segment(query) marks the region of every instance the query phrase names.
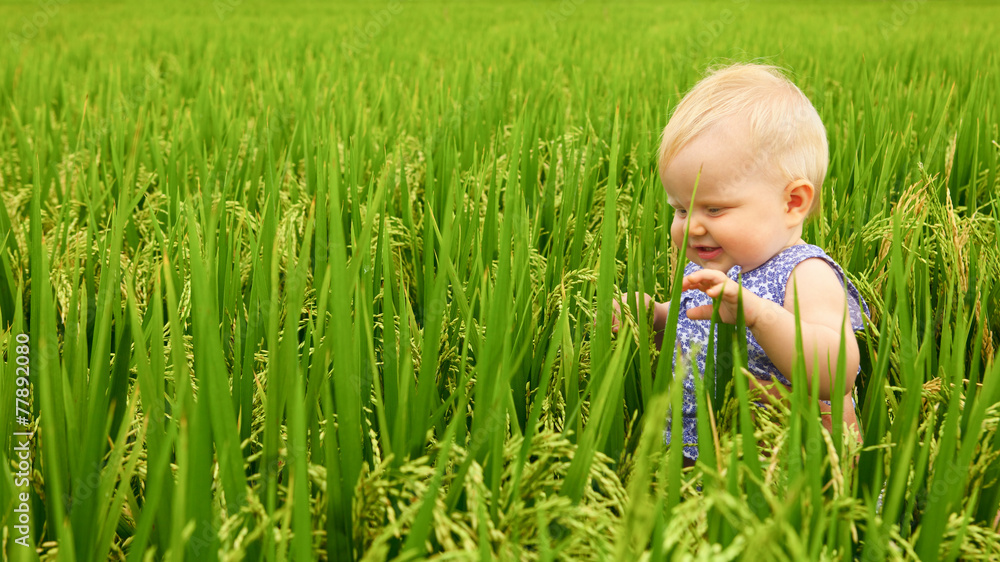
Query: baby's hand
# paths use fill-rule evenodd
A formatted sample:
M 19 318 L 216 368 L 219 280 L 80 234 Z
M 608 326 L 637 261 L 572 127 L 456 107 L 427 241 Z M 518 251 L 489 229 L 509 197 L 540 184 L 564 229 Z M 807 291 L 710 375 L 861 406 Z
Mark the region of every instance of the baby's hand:
M 723 273 L 717 270 L 703 269 L 683 278 L 682 290 L 698 290 L 715 299 L 721 295 L 720 318 L 725 323 L 732 324 L 736 322 L 739 288 L 736 282 L 730 279 Z M 749 291 L 743 291 L 743 304 L 745 325 L 749 328 L 753 326 L 768 302 Z M 688 319 L 699 320 L 710 320 L 712 316 L 713 305 L 704 305 L 687 310 Z
M 634 305 L 639 294 L 638 292 L 629 294 L 621 294 L 620 301 L 616 299 L 612 303 L 614 311 L 612 321 L 612 331 L 617 333 L 619 326 L 619 322 L 618 318 L 621 314 L 621 305 L 623 304 L 627 306 Z M 657 304 L 649 294 L 643 294 L 644 305 L 646 310 L 654 308 L 654 327 L 658 320 L 657 315 L 658 309 Z

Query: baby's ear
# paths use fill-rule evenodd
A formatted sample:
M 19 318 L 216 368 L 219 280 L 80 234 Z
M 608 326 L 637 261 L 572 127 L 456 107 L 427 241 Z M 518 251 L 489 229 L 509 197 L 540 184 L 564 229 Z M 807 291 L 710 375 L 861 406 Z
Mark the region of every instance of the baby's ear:
M 786 207 L 786 211 L 795 222 L 804 222 L 808 216 L 812 206 L 816 193 L 815 187 L 808 179 L 797 179 L 787 184 L 784 190 L 784 200 Z

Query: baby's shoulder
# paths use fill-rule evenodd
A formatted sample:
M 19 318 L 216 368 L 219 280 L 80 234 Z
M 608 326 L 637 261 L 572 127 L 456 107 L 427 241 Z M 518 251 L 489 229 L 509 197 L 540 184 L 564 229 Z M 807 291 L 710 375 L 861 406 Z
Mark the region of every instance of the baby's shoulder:
M 848 278 L 842 267 L 821 248 L 810 245 L 795 246 L 798 255 L 790 263 L 791 268 L 784 290 L 784 298 L 781 304 L 787 310 L 794 312 L 794 305 L 797 295 L 800 308 L 803 312 L 822 314 L 826 313 L 832 317 L 841 318 L 846 304 L 853 330 L 861 330 L 864 326 L 863 317 L 869 314 L 868 306 L 858 290 Z
M 760 277 L 771 285 L 773 291 L 781 293 L 797 284 L 810 283 L 819 283 L 827 287 L 831 282 L 842 286 L 841 280 L 843 274 L 839 267 L 826 253 L 822 248 L 809 244 L 797 244 L 785 249 L 762 267 Z
M 841 273 L 827 260 L 820 257 L 812 257 L 803 260 L 792 268 L 786 285 L 789 288 L 798 287 L 805 290 L 826 289 L 833 289 L 839 292 L 843 293 L 843 284 L 841 280 Z
M 837 310 L 842 310 L 846 298 L 844 285 L 840 274 L 831 263 L 824 259 L 817 257 L 806 259 L 798 263 L 791 271 L 785 289 L 785 308 L 791 310 L 797 297 L 800 307 L 821 304 L 825 307 L 832 307 Z

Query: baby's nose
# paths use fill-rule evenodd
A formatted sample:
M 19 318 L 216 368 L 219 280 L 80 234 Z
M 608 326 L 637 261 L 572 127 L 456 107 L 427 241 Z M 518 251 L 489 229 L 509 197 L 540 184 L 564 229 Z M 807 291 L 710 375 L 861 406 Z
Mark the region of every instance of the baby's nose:
M 705 234 L 706 230 L 704 226 L 701 222 L 696 216 L 692 216 L 690 221 L 689 234 L 691 236 L 700 236 Z

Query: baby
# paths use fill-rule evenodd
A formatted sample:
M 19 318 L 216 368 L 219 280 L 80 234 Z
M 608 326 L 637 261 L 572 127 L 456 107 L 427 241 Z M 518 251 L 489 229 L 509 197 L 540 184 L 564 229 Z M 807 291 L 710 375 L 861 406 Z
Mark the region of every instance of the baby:
M 803 224 L 816 207 L 828 164 L 828 147 L 824 126 L 816 110 L 802 92 L 773 66 L 735 65 L 710 73 L 683 98 L 664 129 L 659 154 L 659 170 L 669 203 L 675 210 L 670 236 L 678 247 L 683 243 L 685 227 L 689 227 L 687 247 L 681 248 L 689 261 L 685 268 L 677 329 L 677 346 L 695 362 L 697 373 L 703 374 L 713 298 L 721 296 L 720 320 L 735 324 L 737 301 L 737 277 L 741 273 L 750 370 L 769 394 L 780 397 L 773 380 L 790 387 L 796 347 L 795 299 L 797 295 L 807 370 L 806 384 L 817 386 L 823 412 L 830 412 L 830 400 L 842 400 L 845 426 L 860 435 L 852 395 L 853 382 L 860 369 L 858 344 L 854 332 L 862 329 L 867 306 L 839 266 L 820 248 L 802 241 Z M 683 420 L 683 455 L 692 461 L 698 458 L 695 401 L 693 374 L 689 371 L 684 381 Z M 646 294 L 646 306 L 652 306 L 654 330 L 662 331 L 668 319 L 670 303 L 657 303 Z M 843 396 L 832 396 L 836 376 L 845 376 Z M 846 345 L 845 365 L 837 365 L 842 340 Z M 830 429 L 830 415 L 823 415 L 824 424 Z M 668 423 L 666 441 L 672 440 Z

